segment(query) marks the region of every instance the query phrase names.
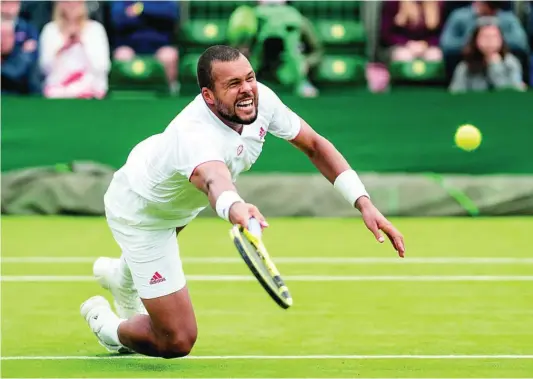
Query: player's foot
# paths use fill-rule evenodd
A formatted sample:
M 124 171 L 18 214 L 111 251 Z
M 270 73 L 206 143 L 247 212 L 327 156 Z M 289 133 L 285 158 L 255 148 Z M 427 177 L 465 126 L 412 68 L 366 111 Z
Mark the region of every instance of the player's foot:
M 134 286 L 128 287 L 121 285 L 120 280 L 120 274 L 119 270 L 120 266 L 120 259 L 116 259 L 104 257 L 100 257 L 95 262 L 93 266 L 93 273 L 96 279 L 103 288 L 109 290 L 113 296 L 115 308 L 117 313 L 120 318 L 128 319 L 137 314 L 148 314 Z
M 101 296 L 94 296 L 85 301 L 80 307 L 80 312 L 82 316 L 88 324 L 91 330 L 96 336 L 100 344 L 110 352 L 117 353 L 133 353 L 130 349 L 121 345 L 118 341 L 114 341 L 108 330 L 104 330 L 105 326 L 113 328 L 118 327 L 120 320 L 113 312 L 109 303 L 106 299 Z M 113 332 L 116 334 L 116 330 Z

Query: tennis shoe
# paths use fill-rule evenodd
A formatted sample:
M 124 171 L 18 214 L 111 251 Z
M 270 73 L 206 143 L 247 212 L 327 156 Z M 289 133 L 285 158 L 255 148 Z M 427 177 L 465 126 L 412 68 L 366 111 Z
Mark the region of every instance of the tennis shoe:
M 97 338 L 99 343 L 110 352 L 115 353 L 133 353 L 130 349 L 114 341 L 110 337 L 105 335 L 102 331 L 105 325 L 110 323 L 117 324 L 120 322 L 117 316 L 113 312 L 109 303 L 106 299 L 101 296 L 93 296 L 80 305 L 80 312 L 82 316 L 88 324 L 91 330 Z
M 121 275 L 119 270 L 120 266 L 120 259 L 109 258 L 105 257 L 100 257 L 95 262 L 93 266 L 93 274 L 100 285 L 105 289 L 109 290 L 113 296 L 115 309 L 119 317 L 124 319 L 128 319 L 137 314 L 148 314 L 139 296 L 137 291 L 133 285 L 129 286 L 121 284 Z

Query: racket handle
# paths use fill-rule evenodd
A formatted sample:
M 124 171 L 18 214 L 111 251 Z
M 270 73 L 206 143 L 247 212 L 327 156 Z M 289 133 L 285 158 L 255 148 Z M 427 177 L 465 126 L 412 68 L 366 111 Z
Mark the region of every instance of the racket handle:
M 250 217 L 248 224 L 248 228 L 249 232 L 256 236 L 256 237 L 260 238 L 262 234 L 262 228 L 259 221 L 253 217 L 251 219 Z

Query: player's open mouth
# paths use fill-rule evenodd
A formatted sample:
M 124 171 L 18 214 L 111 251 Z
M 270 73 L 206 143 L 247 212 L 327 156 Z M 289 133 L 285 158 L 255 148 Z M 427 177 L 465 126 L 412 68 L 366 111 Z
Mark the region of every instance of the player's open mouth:
M 235 105 L 241 109 L 246 110 L 251 110 L 253 106 L 253 99 L 248 99 L 240 101 Z

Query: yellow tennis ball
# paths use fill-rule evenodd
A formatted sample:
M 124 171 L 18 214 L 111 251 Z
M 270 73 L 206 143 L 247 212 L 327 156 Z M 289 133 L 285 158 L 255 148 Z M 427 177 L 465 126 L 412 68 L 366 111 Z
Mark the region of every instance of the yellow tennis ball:
M 466 151 L 472 151 L 478 148 L 481 142 L 482 138 L 481 132 L 475 126 L 468 124 L 459 127 L 455 134 L 455 142 L 457 146 Z

